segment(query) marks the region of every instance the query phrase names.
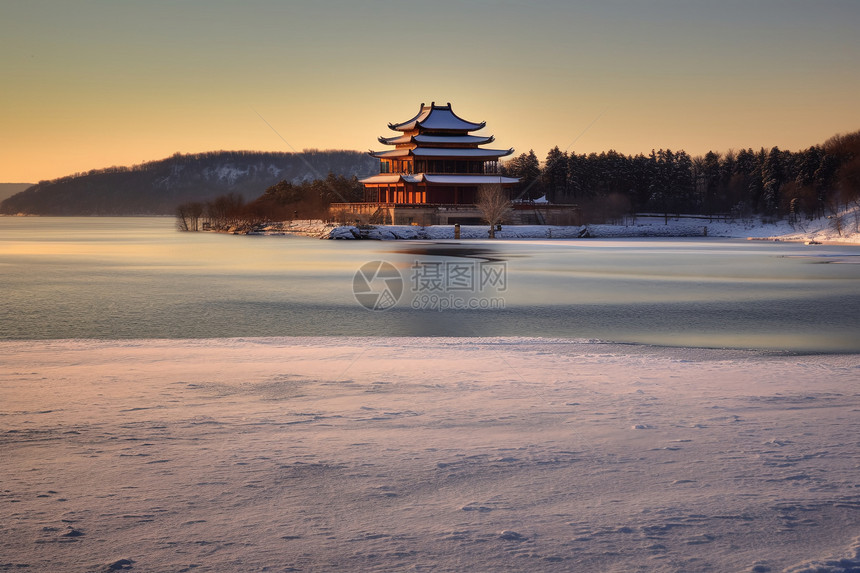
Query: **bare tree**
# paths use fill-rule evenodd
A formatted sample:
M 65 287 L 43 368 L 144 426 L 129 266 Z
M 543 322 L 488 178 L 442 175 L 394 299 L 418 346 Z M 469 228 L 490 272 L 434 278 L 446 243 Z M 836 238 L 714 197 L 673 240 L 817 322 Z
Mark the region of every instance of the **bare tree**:
M 495 238 L 495 229 L 509 214 L 512 210 L 510 201 L 500 183 L 484 184 L 479 189 L 478 199 L 476 206 L 483 216 L 484 220 L 490 225 L 490 229 L 489 234 L 490 238 Z
M 229 193 L 217 197 L 213 200 L 206 203 L 206 209 L 207 215 L 213 228 L 218 229 L 224 229 L 245 223 L 244 208 L 244 201 L 243 197 L 235 193 Z
M 177 223 L 180 231 L 199 231 L 199 220 L 203 213 L 204 209 L 204 205 L 199 202 L 188 202 L 179 205 L 176 210 Z
M 204 210 L 204 204 L 200 202 L 191 202 L 187 204 L 188 212 L 190 219 L 190 231 L 199 231 L 200 227 L 199 225 L 199 221 L 203 214 Z
M 176 211 L 177 224 L 178 230 L 183 231 L 190 231 L 189 217 L 187 211 L 186 204 L 181 204 L 177 206 Z

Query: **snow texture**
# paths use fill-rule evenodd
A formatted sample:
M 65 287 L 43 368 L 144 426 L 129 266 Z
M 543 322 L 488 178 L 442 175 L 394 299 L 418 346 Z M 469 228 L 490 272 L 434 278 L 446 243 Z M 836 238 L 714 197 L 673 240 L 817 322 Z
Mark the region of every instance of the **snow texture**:
M 474 123 L 460 118 L 454 114 L 449 106 L 435 106 L 435 103 L 430 106 L 423 106 L 419 114 L 403 123 L 389 125 L 393 129 L 407 131 L 414 129 L 419 125 L 425 129 L 432 130 L 473 131 L 483 127 L 484 123 Z
M 412 154 L 417 157 L 427 156 L 430 157 L 499 157 L 509 155 L 512 151 L 508 149 L 498 149 L 470 148 L 466 149 L 460 148 L 444 148 L 418 147 L 411 150 Z
M 781 355 L 741 351 L 662 349 L 584 341 L 518 338 L 342 338 L 0 342 L 0 517 L 0 570 L 87 572 L 92 571 L 727 571 L 856 572 L 860 566 L 860 395 L 857 388 L 860 355 Z
M 518 182 L 519 179 L 494 175 L 468 174 L 457 174 L 453 175 L 425 175 L 425 179 L 430 183 L 451 184 L 495 184 L 508 183 L 513 184 Z
M 831 217 L 791 224 L 786 221 L 767 222 L 757 219 L 726 221 L 687 217 L 683 218 L 639 217 L 629 224 L 617 225 L 554 226 L 550 225 L 506 225 L 494 235 L 499 239 L 635 238 L 688 237 L 746 238 L 756 240 L 860 244 L 860 210 L 854 209 L 841 214 L 839 229 Z M 413 239 L 441 240 L 454 238 L 454 225 L 419 226 L 393 225 L 377 225 L 370 229 L 360 229 L 348 226 L 338 227 L 318 221 L 306 221 L 299 224 L 287 222 L 270 225 L 266 231 L 270 234 L 294 233 L 323 238 L 340 239 L 360 238 L 384 240 Z M 484 225 L 461 225 L 460 239 L 488 239 L 488 227 Z
M 490 149 L 476 148 L 446 148 L 417 147 L 408 149 L 404 148 L 378 152 L 374 152 L 373 156 L 378 158 L 397 157 L 402 157 L 410 155 L 418 157 L 499 157 L 511 154 L 511 150 Z

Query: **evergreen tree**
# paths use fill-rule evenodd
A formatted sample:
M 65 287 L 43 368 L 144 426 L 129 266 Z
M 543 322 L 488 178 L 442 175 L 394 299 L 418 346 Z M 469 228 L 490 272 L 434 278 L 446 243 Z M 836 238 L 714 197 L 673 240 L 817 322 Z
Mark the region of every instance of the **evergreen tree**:
M 544 194 L 543 189 L 540 183 L 541 172 L 540 163 L 534 151 L 530 150 L 528 154 L 524 153 L 513 159 L 505 164 L 505 174 L 510 176 L 519 178 L 520 180 L 514 190 L 514 198 L 519 199 L 532 200 L 540 197 Z
M 566 186 L 569 194 L 569 200 L 576 201 L 584 196 L 584 177 L 586 158 L 585 156 L 579 156 L 572 152 L 568 155 L 567 166 L 567 176 L 568 178 Z
M 541 177 L 547 198 L 550 202 L 557 203 L 561 203 L 567 201 L 568 191 L 568 156 L 556 146 L 549 151 Z
M 648 209 L 655 212 L 664 212 L 668 217 L 669 205 L 668 198 L 669 178 L 664 151 L 661 149 L 658 154 L 652 149 L 648 159 L 650 170 L 652 174 L 649 182 L 648 193 Z
M 671 167 L 671 191 L 673 208 L 676 214 L 683 212 L 694 212 L 698 211 L 699 207 L 695 200 L 695 188 L 693 178 L 692 158 L 684 151 L 682 150 L 674 154 Z
M 719 210 L 719 202 L 721 188 L 722 174 L 720 159 L 720 155 L 710 150 L 701 160 L 699 177 L 701 178 L 697 182 L 697 186 L 701 186 L 701 202 L 704 214 L 711 214 Z
M 822 150 L 819 146 L 814 146 L 800 153 L 796 165 L 796 171 L 795 182 L 798 187 L 810 187 L 814 186 L 815 180 L 815 173 L 821 162 Z
M 780 197 L 779 193 L 783 178 L 783 157 L 778 147 L 773 147 L 762 162 L 761 170 L 762 208 L 763 212 L 774 214 L 777 212 L 780 201 Z
M 640 154 L 631 158 L 629 163 L 631 175 L 630 187 L 630 195 L 631 207 L 634 212 L 645 211 L 648 200 L 649 192 L 653 176 L 652 165 L 648 157 Z

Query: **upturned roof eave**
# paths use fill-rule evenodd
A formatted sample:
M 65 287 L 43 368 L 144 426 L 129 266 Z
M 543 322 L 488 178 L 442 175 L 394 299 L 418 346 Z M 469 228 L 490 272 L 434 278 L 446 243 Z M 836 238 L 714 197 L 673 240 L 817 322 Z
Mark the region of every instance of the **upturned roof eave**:
M 404 122 L 398 123 L 396 124 L 388 122 L 388 127 L 395 131 L 401 130 L 401 127 L 407 124 L 409 124 L 417 120 L 425 111 L 425 104 L 422 102 L 418 113 L 410 119 Z M 431 102 L 431 109 L 433 104 Z
M 460 144 L 470 146 L 476 146 L 488 144 L 494 142 L 496 138 L 492 135 L 484 136 L 479 136 L 466 134 L 445 136 L 444 135 L 419 134 L 410 136 L 404 135 L 388 138 L 381 136 L 377 137 L 379 142 L 386 145 L 414 144 L 418 146 L 422 144 L 453 145 Z
M 415 184 L 428 183 L 440 185 L 477 185 L 498 183 L 505 185 L 512 185 L 518 183 L 521 179 L 489 174 L 430 174 L 426 173 L 410 174 L 378 174 L 359 180 L 364 184 L 372 184 L 389 185 L 399 183 L 410 183 Z
M 512 147 L 506 150 L 492 149 L 470 148 L 454 148 L 420 147 L 410 148 L 400 148 L 391 150 L 375 151 L 370 151 L 369 154 L 373 157 L 380 159 L 413 156 L 413 157 L 458 158 L 468 158 L 472 159 L 491 158 L 499 158 L 509 156 L 515 151 Z
M 432 131 L 455 132 L 466 132 L 479 130 L 486 126 L 486 122 L 484 121 L 477 123 L 466 120 L 456 114 L 453 110 L 450 102 L 443 106 L 438 106 L 432 101 L 430 107 L 426 106 L 422 103 L 419 113 L 407 121 L 399 123 L 389 123 L 388 127 L 395 131 L 410 131 L 422 127 Z M 446 127 L 434 126 L 431 121 L 433 114 L 436 110 L 447 112 L 461 124 L 457 126 Z M 427 125 L 429 121 L 431 125 Z

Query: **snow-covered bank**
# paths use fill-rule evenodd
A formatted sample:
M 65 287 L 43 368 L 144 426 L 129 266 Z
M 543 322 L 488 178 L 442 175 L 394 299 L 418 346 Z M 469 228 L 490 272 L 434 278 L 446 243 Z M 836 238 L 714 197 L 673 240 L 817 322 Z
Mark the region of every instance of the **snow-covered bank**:
M 0 460 L 1 569 L 84 572 L 127 569 L 145 571 L 782 571 L 833 573 L 859 568 L 860 504 L 860 396 L 857 391 L 860 355 L 795 356 L 736 351 L 665 349 L 547 339 L 296 338 L 292 339 L 0 342 Z
M 786 220 L 771 222 L 755 218 L 744 220 L 726 221 L 689 217 L 665 219 L 661 217 L 640 217 L 625 224 L 611 225 L 558 226 L 538 225 L 506 225 L 495 235 L 499 239 L 638 238 L 676 237 L 700 237 L 747 238 L 805 242 L 809 241 L 835 243 L 860 244 L 860 211 L 854 209 L 843 213 L 839 220 L 828 218 L 805 220 L 792 224 Z M 436 240 L 455 239 L 454 225 L 417 226 L 395 225 L 378 225 L 359 228 L 355 226 L 338 226 L 320 221 L 297 221 L 271 224 L 259 232 L 267 234 L 296 234 L 320 238 L 339 239 L 406 240 Z M 484 225 L 462 225 L 460 231 L 460 239 L 488 239 L 488 227 Z

